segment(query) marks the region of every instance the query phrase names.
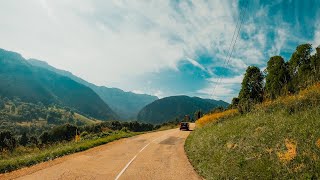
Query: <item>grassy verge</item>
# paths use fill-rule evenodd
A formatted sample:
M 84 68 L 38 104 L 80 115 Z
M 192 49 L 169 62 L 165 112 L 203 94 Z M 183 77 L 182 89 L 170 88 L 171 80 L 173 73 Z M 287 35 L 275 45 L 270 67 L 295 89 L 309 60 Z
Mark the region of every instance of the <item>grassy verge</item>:
M 42 162 L 54 159 L 59 157 L 77 152 L 83 151 L 93 147 L 108 143 L 109 142 L 123 138 L 125 138 L 140 134 L 140 133 L 128 132 L 118 131 L 108 136 L 96 139 L 88 140 L 83 140 L 79 142 L 70 142 L 57 144 L 43 149 L 33 150 L 32 152 L 25 154 L 27 153 L 18 154 L 20 153 L 15 152 L 8 157 L 3 157 L 0 160 L 0 173 L 9 172 L 20 168 L 33 165 Z
M 185 148 L 187 154 L 191 162 L 200 175 L 208 179 L 272 179 L 276 178 L 281 179 L 316 179 L 320 177 L 320 106 L 319 106 L 291 113 L 285 108 L 274 111 L 256 110 L 256 111 L 245 115 L 232 117 L 216 123 L 210 123 L 203 127 L 193 131 L 186 141 Z
M 176 125 L 172 124 L 172 125 L 161 126 L 160 128 L 155 131 L 161 131 L 173 129 L 178 128 L 178 125 Z

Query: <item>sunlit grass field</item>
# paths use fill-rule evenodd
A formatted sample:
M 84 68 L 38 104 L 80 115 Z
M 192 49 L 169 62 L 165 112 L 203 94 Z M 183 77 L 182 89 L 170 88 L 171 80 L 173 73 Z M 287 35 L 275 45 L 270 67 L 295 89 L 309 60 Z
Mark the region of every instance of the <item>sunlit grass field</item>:
M 272 179 L 276 178 L 281 179 L 315 179 L 320 178 L 320 85 L 315 85 L 301 92 L 297 95 L 293 95 L 280 98 L 275 101 L 268 101 L 262 104 L 256 106 L 254 111 L 247 114 L 230 116 L 217 120 L 213 118 L 209 122 L 210 116 L 214 117 L 217 115 L 209 115 L 205 118 L 207 123 L 201 124 L 188 138 L 185 145 L 186 152 L 191 162 L 199 174 L 207 179 Z

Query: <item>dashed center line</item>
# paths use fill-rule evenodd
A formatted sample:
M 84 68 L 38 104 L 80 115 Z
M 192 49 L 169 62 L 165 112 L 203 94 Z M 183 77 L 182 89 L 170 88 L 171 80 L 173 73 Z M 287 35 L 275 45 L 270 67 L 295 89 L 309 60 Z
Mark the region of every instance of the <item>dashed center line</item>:
M 118 180 L 121 176 L 126 170 L 130 165 L 136 158 L 139 154 L 140 153 L 152 143 L 161 138 L 169 135 L 175 132 L 171 132 L 171 133 L 166 134 L 157 138 L 153 140 L 149 143 L 147 144 L 134 156 L 126 165 L 116 177 L 115 180 Z

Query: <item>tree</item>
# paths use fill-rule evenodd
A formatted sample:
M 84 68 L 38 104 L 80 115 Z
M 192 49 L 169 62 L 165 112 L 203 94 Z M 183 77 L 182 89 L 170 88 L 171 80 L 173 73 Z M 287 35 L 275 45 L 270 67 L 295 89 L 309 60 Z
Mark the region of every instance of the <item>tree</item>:
M 238 107 L 239 103 L 239 98 L 235 97 L 232 99 L 231 105 L 230 103 L 229 108 L 232 109 L 233 109 Z
M 24 132 L 21 137 L 19 144 L 23 146 L 26 146 L 28 144 L 29 140 L 28 136 L 27 138 L 27 134 L 28 133 Z
M 39 143 L 38 138 L 35 136 L 31 136 L 30 139 L 30 143 L 33 144 L 37 146 Z
M 65 140 L 69 141 L 73 139 L 75 136 L 77 131 L 77 127 L 73 125 L 68 124 L 64 124 L 66 125 L 58 126 L 54 127 L 50 132 L 50 135 L 51 139 L 49 140 L 56 142 Z
M 46 131 L 42 133 L 39 138 L 42 144 L 46 144 L 50 141 L 50 137 L 48 131 L 47 133 Z
M 16 140 L 10 131 L 2 131 L 4 132 L 0 132 L 0 152 L 1 152 L 7 149 L 8 150 L 13 151 L 17 144 L 16 145 L 17 141 Z
M 199 119 L 203 116 L 203 114 L 201 110 L 199 110 L 195 112 L 194 115 L 194 119 L 195 121 Z
M 290 60 L 289 61 L 289 69 L 292 80 L 291 82 L 295 92 L 299 91 L 300 89 L 304 88 L 312 83 L 314 81 L 310 78 L 311 76 L 311 57 L 312 45 L 310 44 L 302 44 L 297 47 L 295 52 L 292 55 Z
M 3 100 L 0 99 L 0 110 L 5 108 L 5 104 Z
M 284 60 L 281 56 L 273 56 L 275 57 L 271 57 L 267 64 L 267 68 L 266 85 L 266 94 L 268 98 L 274 99 L 283 94 L 283 91 L 286 91 L 288 82 L 289 82 L 290 77 L 288 68 Z
M 314 81 L 318 82 L 319 80 L 320 82 L 320 46 L 316 48 L 317 52 L 316 50 L 316 54 L 314 54 L 311 58 L 311 66 L 312 74 Z
M 16 112 L 16 106 L 13 104 L 11 107 L 10 112 L 11 110 L 11 113 L 15 114 Z
M 239 95 L 239 102 L 240 112 L 249 112 L 253 104 L 262 102 L 263 98 L 264 89 L 263 88 L 263 80 L 264 78 L 262 73 L 258 67 L 253 66 L 249 66 L 246 71 L 244 78 L 242 82 L 242 86 Z
M 210 111 L 210 113 L 217 113 L 222 112 L 226 109 L 224 107 L 220 106 L 217 107 Z

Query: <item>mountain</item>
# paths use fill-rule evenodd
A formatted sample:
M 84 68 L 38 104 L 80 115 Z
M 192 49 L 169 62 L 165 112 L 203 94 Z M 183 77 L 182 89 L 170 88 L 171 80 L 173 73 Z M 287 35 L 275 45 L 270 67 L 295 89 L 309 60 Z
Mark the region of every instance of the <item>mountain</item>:
M 67 77 L 46 69 L 31 65 L 28 61 L 23 58 L 20 54 L 0 49 L 0 96 L 11 98 L 17 97 L 26 102 L 35 103 L 41 102 L 46 105 L 55 104 L 69 107 L 81 113 L 91 117 L 104 120 L 117 118 L 117 116 L 111 109 L 93 90 Z
M 130 92 L 126 92 L 120 89 L 116 88 L 110 88 L 103 86 L 97 86 L 82 79 L 78 77 L 67 71 L 61 70 L 51 66 L 47 63 L 43 61 L 34 59 L 29 59 L 29 61 L 32 65 L 44 68 L 57 73 L 61 75 L 66 76 L 77 82 L 82 84 L 90 88 L 94 91 L 100 96 L 103 101 L 109 105 L 111 109 L 119 115 L 121 119 L 126 120 L 130 119 L 131 120 L 136 118 L 139 111 L 148 104 L 149 104 L 158 99 L 158 97 L 145 94 L 137 94 Z
M 229 104 L 223 101 L 219 101 L 208 99 L 204 99 L 196 97 L 180 96 L 172 96 L 161 99 L 157 100 L 143 108 L 138 115 L 138 120 L 141 121 L 150 123 L 155 124 L 159 124 L 173 120 L 176 118 L 182 118 L 186 115 L 190 115 L 191 118 L 197 110 L 201 110 L 204 114 L 215 108 L 219 106 L 227 107 Z

